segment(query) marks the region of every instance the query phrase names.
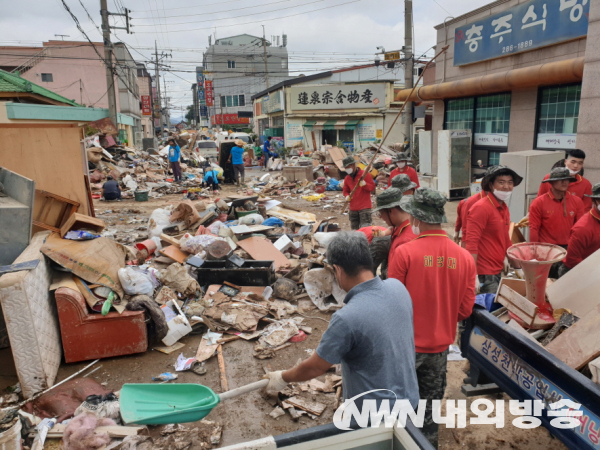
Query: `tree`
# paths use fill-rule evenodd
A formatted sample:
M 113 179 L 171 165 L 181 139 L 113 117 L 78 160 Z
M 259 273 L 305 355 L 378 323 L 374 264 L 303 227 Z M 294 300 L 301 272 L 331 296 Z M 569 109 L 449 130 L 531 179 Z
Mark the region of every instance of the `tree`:
M 191 123 L 191 122 L 194 118 L 195 120 L 194 107 L 193 105 L 189 105 L 188 107 L 187 105 L 187 113 L 185 114 L 185 118 L 186 122 Z

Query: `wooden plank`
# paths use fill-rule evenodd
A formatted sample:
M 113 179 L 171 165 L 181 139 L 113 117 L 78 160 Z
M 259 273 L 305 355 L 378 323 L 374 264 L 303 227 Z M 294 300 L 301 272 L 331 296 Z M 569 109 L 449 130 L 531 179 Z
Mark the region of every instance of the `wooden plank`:
M 564 308 L 571 310 L 574 315 L 581 318 L 594 309 L 600 302 L 600 295 L 597 294 L 600 290 L 600 250 L 598 250 L 591 255 L 576 266 L 563 276 L 549 286 L 547 286 L 546 295 L 554 310 Z
M 254 236 L 246 239 L 238 241 L 238 245 L 250 255 L 254 260 L 275 261 L 275 271 L 283 267 L 288 267 L 290 264 L 289 260 L 267 239 L 259 236 Z
M 325 404 L 318 402 L 314 402 L 309 400 L 302 397 L 295 396 L 290 398 L 286 399 L 286 402 L 297 408 L 301 409 L 310 413 L 316 415 L 320 416 L 326 408 Z
M 100 426 L 93 431 L 98 434 L 101 433 L 108 433 L 111 438 L 123 438 L 123 437 L 139 435 L 146 427 L 118 426 Z M 47 438 L 62 438 L 65 430 L 69 425 L 57 424 L 47 433 Z
M 190 254 L 181 250 L 177 247 L 173 245 L 170 246 L 158 251 L 159 253 L 180 263 L 183 264 L 185 260 Z
M 164 233 L 161 233 L 160 236 L 161 241 L 163 241 L 169 244 L 178 248 L 180 248 L 179 238 L 178 240 L 175 236 L 170 236 Z
M 524 329 L 519 323 L 514 320 L 510 320 L 507 324 L 508 326 L 527 338 L 533 342 L 541 346 L 541 343 L 531 336 L 531 334 Z
M 535 319 L 538 310 L 537 306 L 524 297 L 508 285 L 503 283 L 500 287 L 496 300 L 499 303 L 507 307 L 512 312 L 522 319 L 525 322 L 531 325 Z
M 106 225 L 104 220 L 84 215 L 84 214 L 75 213 L 70 215 L 66 221 L 63 225 L 60 230 L 60 235 L 64 238 L 68 231 L 72 230 L 85 229 L 92 230 L 99 233 L 105 229 Z
M 222 345 L 218 343 L 217 352 L 217 356 L 220 376 L 220 380 L 222 391 L 224 392 L 228 391 L 228 384 L 225 369 L 225 364 L 223 354 Z
M 566 364 L 574 369 L 578 370 L 591 361 L 600 355 L 600 304 L 593 309 L 572 326 L 566 330 L 546 346 L 547 350 Z
M 162 353 L 169 354 L 170 354 L 184 347 L 185 347 L 185 345 L 179 342 L 177 342 L 171 346 L 165 347 L 167 346 L 157 346 L 153 347 L 153 349 Z

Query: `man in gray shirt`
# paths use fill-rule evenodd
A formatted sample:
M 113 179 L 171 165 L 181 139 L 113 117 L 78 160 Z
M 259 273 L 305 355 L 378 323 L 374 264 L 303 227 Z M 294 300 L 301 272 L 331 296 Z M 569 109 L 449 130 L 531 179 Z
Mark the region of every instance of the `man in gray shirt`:
M 402 283 L 395 279 L 383 280 L 374 276 L 368 242 L 364 234 L 355 232 L 341 232 L 331 241 L 327 249 L 327 261 L 333 266 L 337 280 L 341 288 L 348 292 L 342 309 L 335 313 L 317 349 L 310 358 L 290 370 L 273 372 L 267 375 L 270 381 L 266 389 L 271 394 L 283 389 L 291 382 L 302 382 L 322 375 L 334 364 L 341 363 L 342 369 L 344 399 L 350 399 L 369 390 L 383 389 L 367 394 L 354 402 L 360 411 L 364 399 L 375 399 L 379 405 L 381 399 L 390 399 L 390 411 L 395 400 L 407 399 L 416 411 L 419 395 L 416 373 L 412 307 L 410 295 Z

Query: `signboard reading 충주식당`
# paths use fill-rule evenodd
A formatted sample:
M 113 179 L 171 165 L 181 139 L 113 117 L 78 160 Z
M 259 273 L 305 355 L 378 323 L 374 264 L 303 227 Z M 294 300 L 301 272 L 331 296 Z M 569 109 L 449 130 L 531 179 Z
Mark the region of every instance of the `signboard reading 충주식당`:
M 315 86 L 300 86 L 291 88 L 291 111 L 308 110 L 356 109 L 382 108 L 385 107 L 386 83 L 373 83 L 368 84 L 329 85 Z
M 531 50 L 560 42 L 587 36 L 589 11 L 591 0 L 532 0 L 460 27 L 455 29 L 454 56 L 454 66 L 464 65 Z

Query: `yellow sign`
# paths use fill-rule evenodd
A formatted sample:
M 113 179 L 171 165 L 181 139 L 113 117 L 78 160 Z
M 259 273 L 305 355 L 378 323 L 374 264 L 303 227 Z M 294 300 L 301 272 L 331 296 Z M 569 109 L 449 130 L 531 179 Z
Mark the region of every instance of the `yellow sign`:
M 381 129 L 377 129 L 376 132 L 376 139 L 382 139 L 383 137 L 383 130 Z
M 389 52 L 384 54 L 384 60 L 386 61 L 399 60 L 400 58 L 400 52 Z

